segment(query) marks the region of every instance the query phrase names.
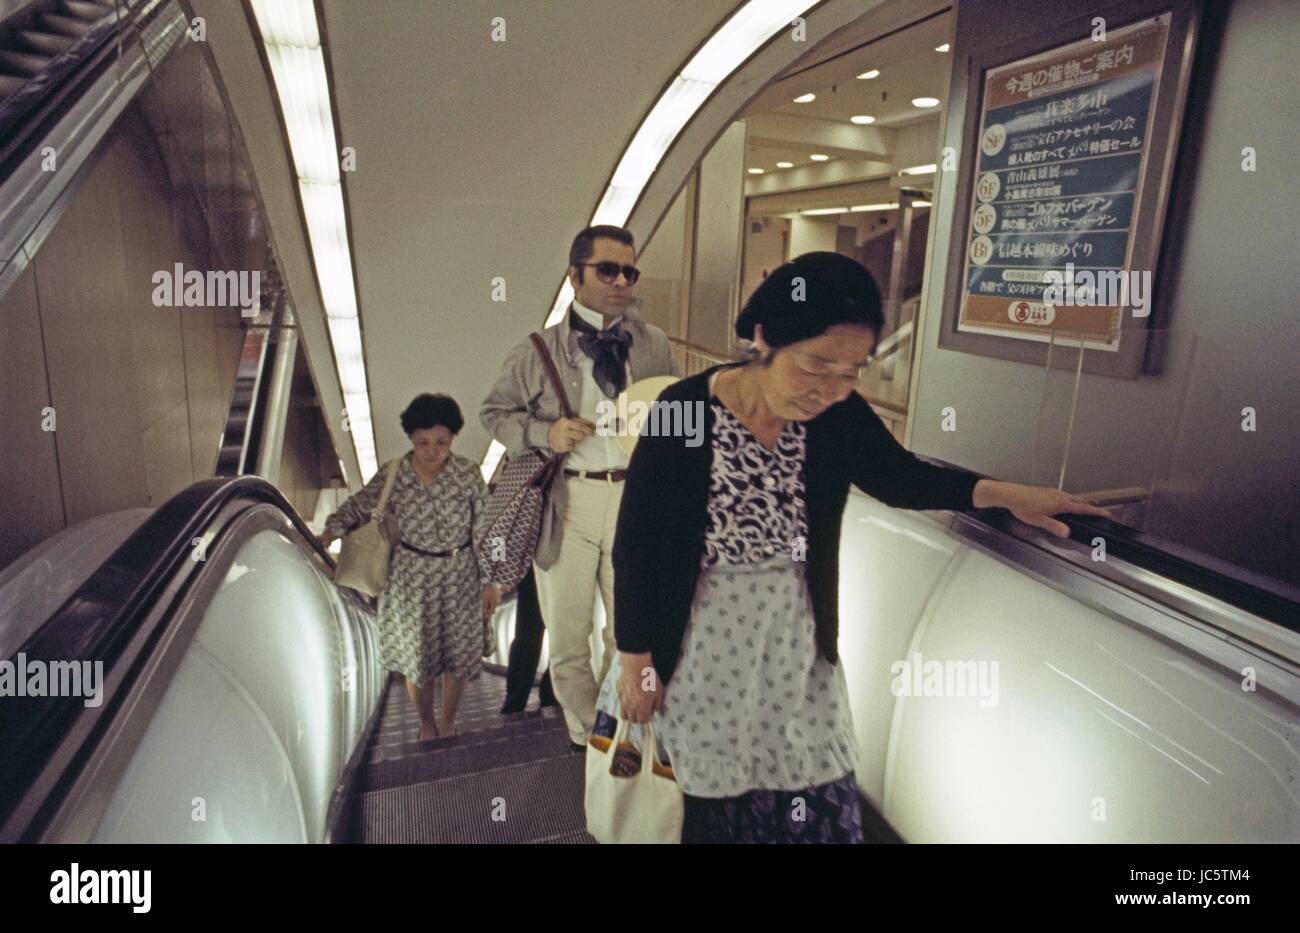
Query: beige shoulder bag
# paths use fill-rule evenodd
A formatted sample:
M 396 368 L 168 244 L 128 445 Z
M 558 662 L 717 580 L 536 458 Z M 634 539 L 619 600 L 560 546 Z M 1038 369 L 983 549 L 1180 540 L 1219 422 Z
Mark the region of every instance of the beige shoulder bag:
M 370 596 L 378 596 L 386 587 L 392 550 L 399 539 L 399 524 L 396 516 L 386 511 L 386 507 L 402 457 L 390 461 L 387 478 L 376 507 L 369 520 L 344 536 L 334 578 L 337 584 L 348 587 Z

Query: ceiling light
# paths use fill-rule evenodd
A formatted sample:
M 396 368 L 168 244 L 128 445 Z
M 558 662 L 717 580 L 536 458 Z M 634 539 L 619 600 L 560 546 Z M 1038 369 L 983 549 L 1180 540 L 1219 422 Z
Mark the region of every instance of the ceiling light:
M 850 117 L 851 122 L 858 125 L 868 125 L 874 123 L 876 118 L 874 116 L 864 115 L 855 115 Z
M 795 103 L 808 103 L 814 101 L 817 96 L 813 93 L 807 93 L 793 99 Z
M 850 212 L 861 212 L 877 210 L 888 210 L 897 209 L 900 205 L 896 202 L 884 202 L 880 203 L 851 206 Z
M 937 167 L 937 163 L 931 163 L 927 164 L 911 166 L 900 170 L 898 174 L 909 175 L 931 174 L 935 172 Z
M 940 45 L 935 47 L 935 52 L 945 53 L 950 51 L 950 43 L 944 43 Z
M 794 167 L 794 163 L 786 161 L 781 161 L 776 163 L 776 166 L 779 168 L 786 169 Z
M 370 399 L 361 338 L 352 257 L 349 244 L 338 160 L 339 149 L 333 119 L 330 94 L 314 4 L 309 0 L 252 0 L 252 9 L 261 35 L 286 131 L 316 278 L 325 315 L 351 438 L 362 479 L 375 472 L 377 465 Z
M 911 202 L 913 207 L 928 207 L 932 206 L 932 202 L 924 200 L 919 200 Z
M 762 168 L 752 167 L 747 169 L 749 174 L 760 175 L 764 173 L 764 171 Z
M 809 216 L 820 215 L 827 215 L 847 212 L 848 209 L 843 207 L 828 208 L 807 210 L 800 211 L 800 214 Z
M 931 97 L 918 97 L 911 100 L 912 105 L 919 108 L 931 108 L 939 105 L 939 99 Z
M 812 161 L 819 162 L 823 162 L 828 160 L 829 156 L 819 153 L 815 153 L 808 156 Z
M 864 80 L 869 80 L 878 77 L 880 73 L 879 69 L 873 69 L 857 75 L 857 79 Z

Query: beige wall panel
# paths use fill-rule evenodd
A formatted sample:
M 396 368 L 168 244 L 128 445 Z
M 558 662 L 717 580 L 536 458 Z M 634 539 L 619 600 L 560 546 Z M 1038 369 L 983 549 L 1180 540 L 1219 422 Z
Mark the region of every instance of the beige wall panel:
M 228 398 L 225 405 L 221 402 L 216 333 L 212 310 L 204 308 L 186 308 L 182 314 L 182 328 L 185 351 L 185 371 L 189 405 L 191 452 L 194 480 L 209 478 L 213 475 L 218 450 L 227 412 Z
M 227 410 L 233 393 L 234 384 L 245 335 L 244 331 L 238 322 L 238 312 L 230 310 L 214 311 L 214 342 L 217 358 L 218 386 L 218 399 Z
M 42 430 L 42 412 L 49 404 L 34 271 L 30 266 L 0 300 L 0 331 L 4 336 L 4 352 L 0 354 L 0 473 L 0 569 L 25 551 L 63 527 L 63 510 L 60 494 L 55 448 L 56 434 Z
M 192 483 L 194 478 L 190 441 L 188 405 L 182 395 L 172 408 L 143 432 L 141 447 L 141 454 L 146 473 L 148 501 L 149 506 L 159 506 Z
M 122 223 L 122 240 L 125 262 L 124 306 L 131 323 L 134 360 L 134 379 L 142 427 L 148 429 L 172 412 L 177 402 L 185 399 L 184 353 L 181 336 L 181 316 L 185 310 L 153 305 L 154 275 L 161 270 L 171 273 L 179 255 L 173 230 L 166 170 L 146 133 L 127 130 L 114 145 L 114 161 L 120 172 L 118 190 Z
M 143 505 L 147 499 L 140 445 L 141 424 L 137 409 L 131 323 L 124 306 L 125 278 L 117 179 L 121 160 L 111 149 L 92 171 L 85 184 L 37 254 L 34 261 L 44 332 L 52 402 L 57 411 L 60 473 L 68 523 L 108 512 Z

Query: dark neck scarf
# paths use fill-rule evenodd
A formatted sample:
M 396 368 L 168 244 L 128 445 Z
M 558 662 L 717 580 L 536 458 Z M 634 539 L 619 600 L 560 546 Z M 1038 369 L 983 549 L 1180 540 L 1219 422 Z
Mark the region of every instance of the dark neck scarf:
M 598 330 L 582 318 L 571 305 L 569 316 L 570 327 L 579 334 L 578 341 L 580 349 L 593 361 L 593 376 L 601 390 L 608 398 L 616 398 L 626 386 L 627 377 L 626 364 L 633 339 L 632 334 L 623 330 L 617 325 L 611 328 Z

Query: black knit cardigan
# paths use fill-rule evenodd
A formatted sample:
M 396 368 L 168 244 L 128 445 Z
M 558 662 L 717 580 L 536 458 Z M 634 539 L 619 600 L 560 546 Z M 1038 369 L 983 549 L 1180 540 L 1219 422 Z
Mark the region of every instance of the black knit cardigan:
M 615 591 L 615 636 L 619 651 L 635 653 L 651 652 L 656 671 L 665 684 L 676 669 L 699 575 L 707 523 L 713 418 L 708 389 L 710 375 L 726 364 L 679 381 L 660 394 L 659 401 L 691 404 L 704 418 L 703 442 L 691 448 L 688 437 L 641 435 L 631 457 L 620 506 L 613 555 Z M 814 614 L 818 650 L 830 663 L 837 663 L 839 548 L 842 517 L 850 483 L 889 506 L 910 509 L 970 509 L 977 474 L 927 463 L 900 446 L 866 401 L 856 392 L 808 422 L 803 473 L 807 514 L 806 577 Z

